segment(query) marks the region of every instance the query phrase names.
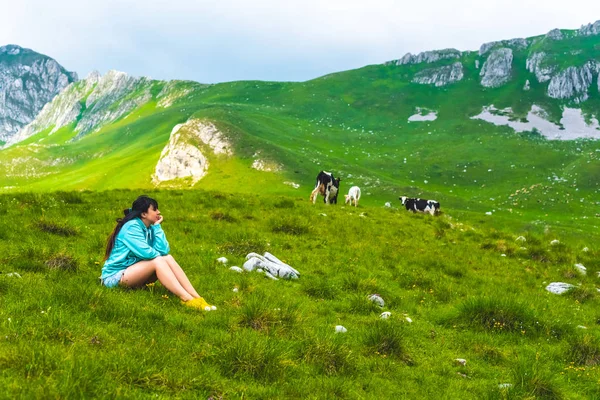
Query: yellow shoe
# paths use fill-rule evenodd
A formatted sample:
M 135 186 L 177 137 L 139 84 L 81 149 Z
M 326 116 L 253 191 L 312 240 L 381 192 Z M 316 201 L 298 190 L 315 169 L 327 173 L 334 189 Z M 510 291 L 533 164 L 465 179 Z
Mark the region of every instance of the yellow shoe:
M 188 301 L 182 302 L 185 305 L 194 308 L 206 311 L 213 311 L 217 309 L 216 306 L 211 305 L 206 302 L 202 297 L 198 297 Z

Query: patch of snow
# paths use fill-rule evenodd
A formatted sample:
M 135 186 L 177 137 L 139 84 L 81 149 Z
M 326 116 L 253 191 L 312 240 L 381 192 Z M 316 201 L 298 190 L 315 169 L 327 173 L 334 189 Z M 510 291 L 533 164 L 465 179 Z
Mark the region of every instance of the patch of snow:
M 560 122 L 565 129 L 547 120 L 547 114 L 540 106 L 533 105 L 527 115 L 527 122 L 513 121 L 509 120 L 513 117 L 512 110 L 498 110 L 492 105 L 483 108 L 481 113 L 470 118 L 477 119 L 492 123 L 497 126 L 509 126 L 516 132 L 522 132 L 536 130 L 546 138 L 552 140 L 572 140 L 580 138 L 587 138 L 600 139 L 600 123 L 596 117 L 592 117 L 587 125 L 581 109 L 564 107 Z
M 435 111 L 427 110 L 417 107 L 416 110 L 417 113 L 413 115 L 408 118 L 408 122 L 418 122 L 429 121 L 433 121 L 437 119 L 437 112 Z M 428 113 L 424 115 L 422 115 L 422 111 L 427 111 Z

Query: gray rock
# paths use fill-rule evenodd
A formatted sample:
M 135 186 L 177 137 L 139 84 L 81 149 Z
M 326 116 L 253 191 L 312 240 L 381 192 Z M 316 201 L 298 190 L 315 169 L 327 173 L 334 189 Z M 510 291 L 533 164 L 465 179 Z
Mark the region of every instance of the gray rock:
M 598 35 L 600 32 L 600 19 L 592 24 L 584 25 L 582 25 L 578 32 L 579 35 L 584 36 Z
M 389 61 L 384 64 L 388 65 L 404 65 L 411 64 L 430 63 L 445 59 L 457 59 L 461 57 L 461 52 L 458 50 L 449 48 L 451 49 L 447 49 L 430 51 L 423 52 L 416 55 L 413 55 L 410 53 L 405 54 L 401 59 Z
M 492 48 L 499 47 L 512 47 L 516 49 L 521 50 L 527 48 L 529 44 L 526 39 L 522 38 L 517 38 L 513 39 L 500 41 L 496 41 L 482 44 L 480 47 L 479 54 L 480 56 L 484 55 L 489 52 Z
M 559 29 L 557 28 L 550 31 L 546 34 L 546 38 L 554 40 L 562 40 L 564 37 L 562 31 Z
M 15 45 L 0 46 L 0 140 L 7 141 L 15 135 L 25 126 L 35 119 L 36 115 L 41 111 L 43 107 L 72 82 L 77 81 L 77 74 L 66 70 L 52 58 Z
M 498 87 L 509 81 L 511 74 L 512 62 L 513 58 L 512 49 L 508 48 L 500 48 L 491 52 L 484 64 L 479 75 L 482 77 L 481 84 L 485 87 Z
M 452 83 L 462 80 L 464 76 L 463 70 L 463 66 L 459 61 L 451 65 L 427 69 L 417 72 L 411 82 L 422 84 L 434 85 L 437 87 L 445 86 Z
M 530 89 L 530 81 L 528 80 L 527 79 L 523 88 L 524 91 L 529 91 Z
M 559 295 L 569 291 L 574 288 L 574 285 L 566 283 L 560 282 L 551 282 L 546 288 L 546 290 L 554 294 L 559 294 Z
M 547 92 L 549 97 L 557 99 L 571 99 L 577 103 L 580 103 L 588 99 L 588 90 L 592 82 L 594 75 L 598 73 L 599 65 L 596 61 L 589 61 L 580 67 L 571 66 L 554 76 L 551 80 Z
M 546 58 L 546 53 L 542 52 L 534 52 L 526 61 L 526 67 L 528 71 L 535 74 L 538 82 L 542 83 L 547 81 L 551 79 L 553 73 L 557 70 L 557 66 L 553 65 L 545 65 L 544 61 Z

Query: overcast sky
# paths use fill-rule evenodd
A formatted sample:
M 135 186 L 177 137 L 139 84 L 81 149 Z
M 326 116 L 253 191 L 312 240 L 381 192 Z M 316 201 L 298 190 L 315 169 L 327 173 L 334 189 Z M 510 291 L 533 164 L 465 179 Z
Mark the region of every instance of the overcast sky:
M 76 0 L 22 0 L 9 2 L 5 0 L 0 9 L 3 16 L 0 26 L 0 45 L 18 44 L 54 58 L 68 70 L 75 71 L 83 78 L 94 69 L 103 74 L 112 68 L 136 76 L 149 76 L 156 79 L 186 79 L 209 83 L 239 80 L 303 81 L 327 74 L 399 58 L 406 53 L 453 47 L 462 50 L 477 50 L 482 43 L 496 40 L 533 36 L 545 33 L 554 28 L 575 29 L 600 18 L 600 2 L 588 0 L 538 1 L 521 0 L 489 1 L 440 0 L 424 1 L 362 0 L 146 0 L 142 1 L 126 0 L 86 1 Z

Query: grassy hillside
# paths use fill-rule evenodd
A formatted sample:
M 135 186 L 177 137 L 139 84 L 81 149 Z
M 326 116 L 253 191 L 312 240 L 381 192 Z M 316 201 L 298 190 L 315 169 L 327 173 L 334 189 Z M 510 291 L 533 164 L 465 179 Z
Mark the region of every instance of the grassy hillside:
M 169 83 L 174 93 L 184 93 L 170 107 L 157 107 L 157 96 L 165 86 L 164 82 L 144 82 L 139 91 L 150 84 L 153 99 L 114 123 L 75 140 L 74 123 L 50 135 L 46 129 L 18 145 L 0 151 L 0 191 L 94 190 L 152 187 L 151 176 L 173 127 L 193 117 L 209 120 L 217 125 L 232 141 L 234 156 L 229 158 L 207 155 L 211 164 L 207 176 L 195 186 L 206 189 L 248 193 L 258 190 L 283 194 L 302 193 L 307 196 L 319 169 L 330 170 L 343 178 L 342 191 L 355 184 L 361 186 L 366 203 L 377 204 L 394 200 L 401 194 L 435 198 L 454 211 L 482 213 L 489 211 L 530 221 L 596 228 L 595 213 L 588 212 L 597 197 L 599 175 L 598 146 L 595 141 L 583 140 L 565 142 L 545 140 L 535 133 L 516 134 L 509 128 L 496 126 L 469 118 L 481 111 L 482 106 L 493 104 L 498 108 L 511 107 L 517 115 L 524 117 L 533 104 L 541 105 L 557 123 L 560 119 L 561 106 L 572 105 L 567 101 L 550 99 L 546 94 L 547 83 L 541 84 L 524 68 L 527 57 L 534 52 L 545 51 L 549 61 L 564 68 L 598 58 L 599 36 L 579 37 L 564 30 L 565 40 L 555 41 L 538 37 L 528 49 L 514 49 L 513 75 L 509 83 L 494 89 L 481 87 L 475 60 L 485 61 L 475 52 L 465 52 L 460 59 L 464 66 L 465 79 L 443 88 L 410 83 L 414 74 L 424 69 L 449 64 L 453 59 L 418 65 L 376 65 L 329 75 L 303 83 L 285 83 L 252 81 L 207 85 L 185 82 Z M 250 168 L 258 151 L 262 157 L 284 166 L 280 173 L 262 173 Z M 598 114 L 597 78 L 593 79 L 589 100 L 580 105 L 588 117 Z M 437 121 L 408 123 L 408 117 L 416 113 L 417 107 L 438 111 Z M 295 191 L 283 181 L 298 182 L 302 187 Z M 525 80 L 531 81 L 531 91 L 522 91 Z M 573 215 L 587 218 L 574 222 Z
M 309 204 L 305 197 L 246 195 L 199 191 L 151 191 L 165 217 L 164 227 L 174 255 L 188 273 L 201 294 L 220 308 L 209 314 L 188 310 L 158 284 L 143 291 L 109 290 L 98 285 L 105 240 L 120 213 L 139 193 L 120 190 L 99 192 L 0 195 L 0 371 L 0 379 L 5 397 L 103 397 L 260 398 L 524 398 L 583 399 L 599 397 L 600 363 L 598 264 L 597 236 L 570 236 L 538 225 L 527 230 L 497 229 L 483 220 L 476 226 L 447 213 L 437 218 L 412 214 L 393 208 L 361 206 L 357 209 Z M 215 260 L 225 255 L 232 265 L 241 265 L 247 252 L 271 252 L 300 271 L 298 281 L 272 281 L 258 273 L 235 273 Z M 544 291 L 545 286 L 555 280 L 579 285 L 571 293 L 559 296 Z M 382 309 L 366 299 L 375 292 L 387 302 Z M 586 265 L 587 276 L 578 275 L 574 263 Z M 349 332 L 335 335 L 335 325 L 343 325 Z M 378 318 L 382 311 L 392 312 L 389 320 Z M 456 358 L 467 359 L 463 367 Z M 523 234 L 525 242 L 515 240 Z

